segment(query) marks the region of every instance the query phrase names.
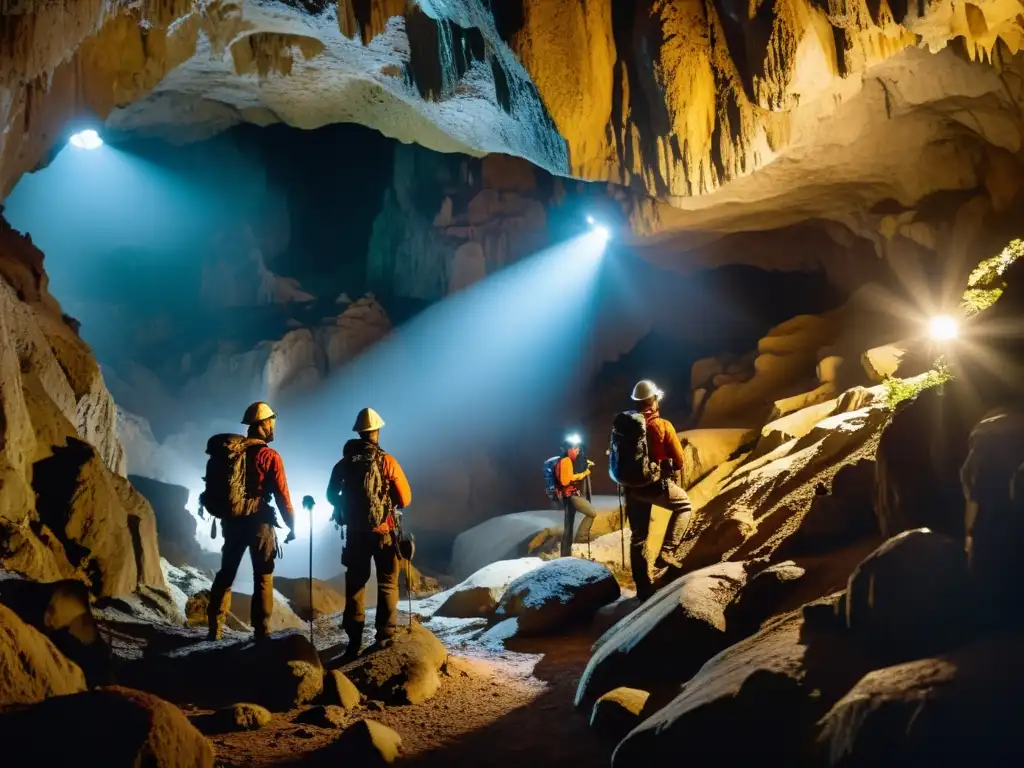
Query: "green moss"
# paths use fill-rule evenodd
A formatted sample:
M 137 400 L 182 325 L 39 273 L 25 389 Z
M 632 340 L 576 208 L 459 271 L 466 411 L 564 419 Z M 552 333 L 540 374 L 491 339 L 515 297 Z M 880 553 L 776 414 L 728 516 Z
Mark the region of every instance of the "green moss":
M 952 375 L 944 362 L 939 359 L 933 369 L 927 372 L 922 378 L 904 379 L 893 377 L 887 377 L 882 384 L 885 388 L 887 403 L 890 409 L 895 408 L 899 403 L 914 397 L 923 390 L 943 384 L 951 379 Z
M 962 304 L 968 315 L 976 314 L 990 307 L 1002 294 L 1005 284 L 1002 277 L 1008 267 L 1024 254 L 1024 241 L 1018 239 L 1010 242 L 998 255 L 984 260 L 973 270 L 968 279 L 968 286 L 963 295 Z

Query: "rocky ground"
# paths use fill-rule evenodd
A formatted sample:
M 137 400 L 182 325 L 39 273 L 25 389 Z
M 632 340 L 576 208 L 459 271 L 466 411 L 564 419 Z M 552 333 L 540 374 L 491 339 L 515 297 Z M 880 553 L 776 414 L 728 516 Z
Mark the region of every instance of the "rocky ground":
M 514 651 L 502 651 L 480 646 L 458 649 L 450 655 L 437 694 L 418 705 L 384 706 L 376 702 L 365 702 L 347 716 L 345 726 L 369 717 L 394 729 L 402 736 L 402 763 L 423 766 L 475 765 L 486 766 L 537 765 L 606 764 L 614 744 L 595 740 L 589 730 L 587 714 L 573 708 L 572 699 L 579 677 L 588 660 L 596 631 L 585 626 L 563 636 L 513 642 Z M 301 724 L 302 715 L 309 706 L 275 714 L 268 725 L 256 731 L 211 735 L 219 765 L 227 767 L 313 764 L 319 751 L 338 738 L 338 728 Z M 189 716 L 202 715 L 210 710 L 193 710 Z M 336 634 L 318 631 L 318 639 Z

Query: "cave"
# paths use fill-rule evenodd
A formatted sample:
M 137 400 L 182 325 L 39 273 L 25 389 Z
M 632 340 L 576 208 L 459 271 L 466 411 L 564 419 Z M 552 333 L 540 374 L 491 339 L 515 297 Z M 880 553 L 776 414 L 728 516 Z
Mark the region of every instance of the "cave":
M 25 3 L 3 8 L 0 34 L 0 651 L 32 647 L 24 678 L 0 683 L 0 734 L 11 734 L 16 764 L 65 760 L 65 753 L 15 735 L 44 732 L 48 709 L 164 718 L 179 744 L 122 733 L 124 755 L 168 765 L 311 765 L 340 756 L 360 762 L 620 765 L 710 755 L 814 765 L 933 761 L 953 747 L 1002 758 L 1020 751 L 1004 737 L 1019 711 L 1016 673 L 993 674 L 1020 636 L 1011 577 L 1024 479 L 1024 379 L 1020 288 L 1024 283 L 1024 10 L 1018 2 L 836 3 L 615 0 L 433 0 Z M 416 550 L 381 579 L 369 564 L 365 622 L 352 587 L 361 540 L 394 555 L 397 532 L 375 540 L 350 522 L 344 539 L 325 491 L 361 420 L 377 420 L 388 503 L 407 481 L 413 500 L 399 517 Z M 280 456 L 295 513 L 262 484 L 260 536 L 223 592 L 244 525 L 209 509 L 215 435 L 240 435 L 255 403 L 265 402 L 273 450 L 250 454 L 264 484 Z M 624 479 L 620 412 L 644 408 L 645 483 Z M 283 676 L 254 689 L 243 671 L 264 662 Z M 654 381 L 658 413 L 630 397 Z M 565 454 L 569 474 L 545 480 L 548 464 Z M 570 514 L 575 493 L 595 515 Z M 96 746 L 96 761 L 127 759 Z

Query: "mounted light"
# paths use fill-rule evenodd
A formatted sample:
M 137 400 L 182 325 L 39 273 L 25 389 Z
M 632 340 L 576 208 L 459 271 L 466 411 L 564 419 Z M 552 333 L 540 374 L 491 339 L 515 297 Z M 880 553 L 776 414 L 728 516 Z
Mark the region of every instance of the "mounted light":
M 580 435 L 576 434 L 572 434 L 566 437 L 566 442 L 573 446 L 579 446 L 582 441 Z
M 959 331 L 959 324 L 956 319 L 949 315 L 939 315 L 932 318 L 929 322 L 928 331 L 931 338 L 936 341 L 948 341 L 957 338 Z
M 95 130 L 91 129 L 86 129 L 72 135 L 69 140 L 70 144 L 77 149 L 94 150 L 102 146 L 104 142 Z

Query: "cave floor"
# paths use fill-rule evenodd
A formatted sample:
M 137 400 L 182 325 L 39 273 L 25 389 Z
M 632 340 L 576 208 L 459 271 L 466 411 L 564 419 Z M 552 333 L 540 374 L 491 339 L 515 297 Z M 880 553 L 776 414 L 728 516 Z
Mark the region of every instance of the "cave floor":
M 615 742 L 606 742 L 588 727 L 589 712 L 575 709 L 572 703 L 577 683 L 590 657 L 595 632 L 585 627 L 565 635 L 509 642 L 510 654 L 471 653 L 467 656 L 453 652 L 438 694 L 418 705 L 377 708 L 365 703 L 350 713 L 346 727 L 361 719 L 371 718 L 396 730 L 402 737 L 401 761 L 404 765 L 425 766 L 548 766 L 608 764 Z M 341 729 L 325 728 L 293 722 L 307 707 L 275 714 L 270 724 L 257 731 L 210 735 L 217 753 L 217 766 L 228 767 L 319 764 L 322 749 L 338 738 Z

